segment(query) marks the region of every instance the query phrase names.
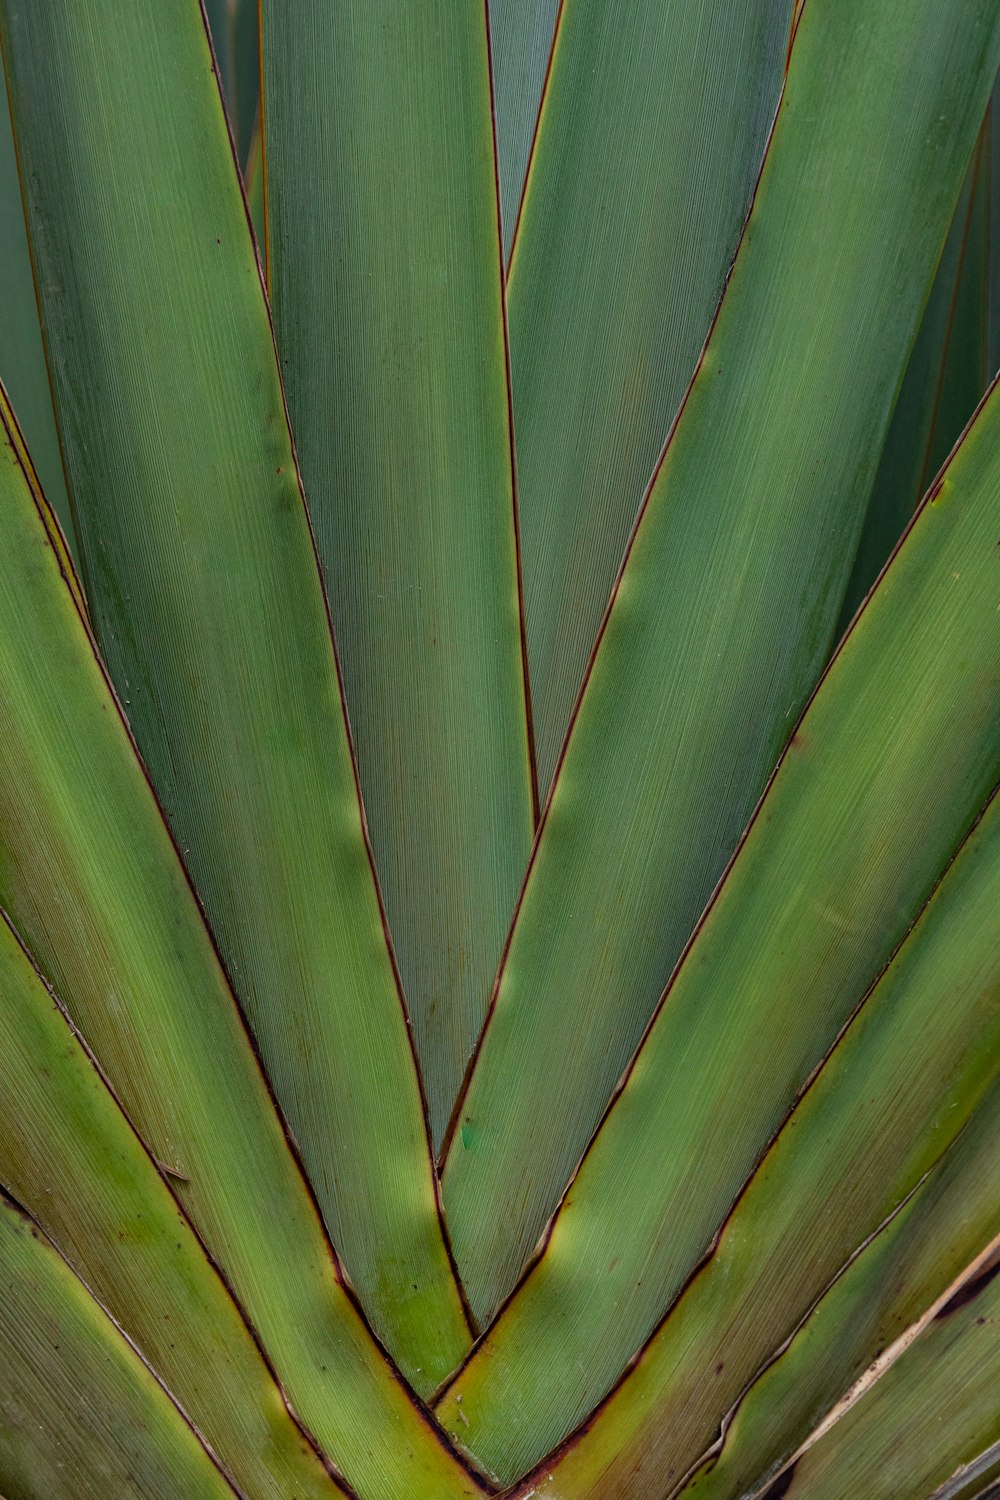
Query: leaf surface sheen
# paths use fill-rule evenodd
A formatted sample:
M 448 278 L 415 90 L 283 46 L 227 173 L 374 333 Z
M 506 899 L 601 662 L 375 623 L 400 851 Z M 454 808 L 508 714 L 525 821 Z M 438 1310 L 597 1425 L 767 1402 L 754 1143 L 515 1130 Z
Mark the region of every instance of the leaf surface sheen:
M 896 389 L 968 166 L 1000 55 L 1000 19 L 991 4 L 965 0 L 945 12 L 929 0 L 897 0 L 874 9 L 860 0 L 809 0 L 797 31 L 783 100 L 754 205 L 715 327 L 651 492 L 613 600 L 543 821 L 496 987 L 495 1000 L 455 1121 L 443 1175 L 444 1202 L 458 1262 L 478 1321 L 488 1320 L 515 1283 L 630 1058 L 697 918 L 731 854 L 828 653 Z M 616 1341 L 598 1342 L 590 1374 L 621 1352 Z
M 0 7 L 4 58 L 22 164 L 62 445 L 72 483 L 84 578 L 98 642 L 262 1053 L 272 1085 L 299 1146 L 333 1240 L 378 1334 L 414 1382 L 429 1390 L 465 1350 L 469 1336 L 440 1224 L 419 1081 L 363 825 L 327 611 L 293 453 L 268 313 L 199 5 L 122 6 L 115 0 L 61 0 L 30 8 L 7 0 Z

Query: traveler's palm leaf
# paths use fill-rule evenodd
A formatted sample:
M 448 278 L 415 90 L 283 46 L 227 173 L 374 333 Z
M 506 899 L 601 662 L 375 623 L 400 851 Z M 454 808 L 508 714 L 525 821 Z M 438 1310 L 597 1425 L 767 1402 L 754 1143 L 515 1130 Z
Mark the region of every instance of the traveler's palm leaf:
M 1000 389 L 1000 146 L 992 93 L 1000 61 L 995 0 L 479 0 L 211 0 L 0 0 L 6 107 L 0 123 L 0 1493 L 7 1499 L 471 1500 L 500 1492 L 525 1500 L 974 1499 L 1000 1478 Z

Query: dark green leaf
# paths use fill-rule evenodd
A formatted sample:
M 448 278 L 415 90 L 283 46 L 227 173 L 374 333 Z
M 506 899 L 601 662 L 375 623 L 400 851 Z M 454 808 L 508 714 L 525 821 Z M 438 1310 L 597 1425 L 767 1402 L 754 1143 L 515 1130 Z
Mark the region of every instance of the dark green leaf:
M 367 818 L 426 1086 L 435 1141 L 443 1131 L 483 1017 L 533 833 L 530 756 L 520 624 L 505 350 L 485 5 L 439 0 L 300 0 L 291 14 L 281 0 L 264 0 L 266 202 L 270 291 L 297 448 L 331 601 Z
M 508 297 L 519 502 L 523 543 L 525 608 L 541 792 L 547 791 L 584 671 L 640 502 L 705 340 L 744 221 L 778 95 L 788 36 L 789 0 L 575 0 L 564 6 L 510 267 Z
M 0 303 L 0 375 L 28 437 L 45 492 L 67 537 L 72 537 L 72 524 L 61 460 L 44 353 L 23 214 L 21 192 L 5 90 L 0 90 Z
M 980 138 L 898 397 L 870 500 L 836 635 L 841 636 L 903 532 L 917 504 L 956 441 L 987 386 L 987 217 L 991 163 L 987 120 Z
M 557 19 L 561 10 L 560 0 L 489 0 L 489 14 L 504 263 L 508 260 L 554 41 Z

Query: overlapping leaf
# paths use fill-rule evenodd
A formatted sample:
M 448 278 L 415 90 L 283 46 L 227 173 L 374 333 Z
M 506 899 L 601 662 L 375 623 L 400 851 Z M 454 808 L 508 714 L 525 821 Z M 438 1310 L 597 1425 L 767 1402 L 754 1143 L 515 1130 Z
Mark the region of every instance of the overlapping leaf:
M 918 503 L 971 416 L 995 369 L 988 370 L 987 290 L 989 282 L 987 217 L 992 166 L 991 118 L 988 114 L 948 238 L 898 397 L 875 480 L 841 614 L 838 636 L 842 634 L 901 536 Z
M 547 791 L 595 635 L 644 492 L 704 342 L 743 223 L 778 94 L 790 23 L 791 0 L 574 0 L 563 7 L 509 271 L 510 345 L 528 644 L 541 792 Z M 503 154 L 519 108 L 508 95 L 521 68 L 503 43 L 498 52 L 498 129 Z M 512 168 L 501 153 L 501 185 L 507 188 Z M 544 6 L 538 5 L 535 24 L 544 27 Z
M 902 937 L 1000 774 L 1000 389 L 994 391 L 842 648 L 797 730 L 748 834 L 665 994 L 652 1028 L 555 1221 L 544 1254 L 458 1380 L 445 1407 L 448 1424 L 493 1470 L 539 1457 L 603 1396 L 689 1275 L 802 1086 Z M 454 1407 L 462 1394 L 461 1432 Z
M 860 1493 L 872 1500 L 968 1500 L 985 1495 L 1000 1471 L 1000 1409 L 996 1397 L 1000 1376 L 1000 1293 L 999 1260 L 970 1279 L 889 1370 L 760 1497 L 766 1500 L 851 1500 Z
M 497 154 L 504 263 L 508 261 L 544 87 L 551 60 L 557 21 L 561 11 L 560 0 L 490 0 L 489 15 L 497 146 Z
M 241 1488 L 257 1500 L 334 1500 L 338 1490 L 293 1419 L 227 1288 L 211 1265 L 160 1174 L 7 925 L 0 922 L 0 1183 L 27 1209 L 169 1387 Z
M 5 90 L 0 95 L 0 284 L 4 288 L 0 304 L 0 376 L 11 396 L 30 441 L 34 461 L 40 471 L 49 502 L 54 508 L 67 535 L 73 534 L 37 310 L 16 159 Z
M 16 445 L 6 440 L 0 450 L 0 496 L 5 541 L 0 553 L 0 688 L 6 712 L 0 754 L 0 901 L 97 1056 L 145 1143 L 169 1172 L 183 1207 L 242 1304 L 298 1414 L 364 1500 L 395 1500 L 400 1492 L 434 1499 L 474 1496 L 478 1486 L 440 1441 L 369 1333 L 340 1275 L 181 866 L 21 469 Z M 45 672 L 39 672 L 40 641 L 45 641 Z
M 165 1389 L 27 1216 L 6 1197 L 0 1195 L 0 1356 L 0 1474 L 10 1498 L 72 1495 L 74 1500 L 164 1500 L 182 1494 L 205 1500 L 239 1500 L 240 1495 Z
M 433 0 L 401 5 L 395 0 L 301 0 L 292 25 L 281 0 L 264 0 L 264 108 L 270 292 L 296 444 L 330 596 L 368 822 L 426 1085 L 435 1141 L 440 1139 L 485 1013 L 490 987 L 532 840 L 532 775 L 521 633 L 486 7 Z
M 586 1431 L 553 1463 L 540 1490 L 561 1497 L 625 1497 L 639 1484 L 652 1494 L 670 1494 L 712 1442 L 734 1401 L 808 1314 L 817 1299 L 872 1236 L 897 1213 L 962 1133 L 996 1142 L 1000 1120 L 1000 949 L 990 923 L 1000 901 L 1000 798 L 996 797 L 942 881 L 918 924 L 768 1151 L 700 1267 L 632 1370 Z M 920 1209 L 932 1208 L 942 1186 L 935 1180 L 909 1228 L 920 1235 Z M 946 1237 L 941 1234 L 937 1275 L 950 1261 Z M 963 1163 L 966 1174 L 979 1163 L 974 1149 Z M 931 1299 L 948 1284 L 944 1277 L 931 1289 Z M 992 1203 L 993 1233 L 1000 1205 Z M 586 1222 L 587 1204 L 577 1205 Z
M 28 7 L 0 5 L 3 52 L 21 161 L 62 445 L 72 484 L 85 581 L 98 641 L 244 1007 L 338 1250 L 380 1337 L 419 1387 L 432 1387 L 466 1347 L 468 1334 L 440 1225 L 418 1078 L 366 840 L 325 604 L 291 443 L 268 315 L 200 8 L 192 3 L 124 7 L 116 0 L 64 0 Z
M 484 1035 L 444 1165 L 444 1200 L 457 1256 L 477 1317 L 490 1316 L 515 1282 L 587 1141 L 732 850 L 828 651 L 897 385 L 968 165 L 1000 56 L 1000 14 L 979 0 L 949 6 L 900 0 L 874 8 L 860 0 L 809 0 L 798 28 L 784 96 L 755 202 L 716 325 L 649 498 L 612 605 L 535 849 Z M 599 1337 L 586 1364 L 591 1379 L 618 1345 Z M 643 1298 L 629 1305 L 640 1323 Z

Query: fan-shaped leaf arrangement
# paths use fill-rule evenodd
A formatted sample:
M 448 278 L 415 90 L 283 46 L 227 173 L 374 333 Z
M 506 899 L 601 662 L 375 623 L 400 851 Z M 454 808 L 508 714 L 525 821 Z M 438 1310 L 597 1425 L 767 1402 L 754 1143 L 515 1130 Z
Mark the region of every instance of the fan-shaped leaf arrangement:
M 334 1500 L 531 1500 L 967 1500 L 994 1493 L 1000 1471 L 1000 398 L 999 145 L 990 98 L 1000 61 L 1000 12 L 993 0 L 489 0 L 219 0 L 0 0 L 0 37 L 9 108 L 0 121 L 0 416 L 0 1491 L 7 1500 Z

